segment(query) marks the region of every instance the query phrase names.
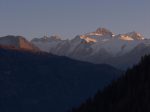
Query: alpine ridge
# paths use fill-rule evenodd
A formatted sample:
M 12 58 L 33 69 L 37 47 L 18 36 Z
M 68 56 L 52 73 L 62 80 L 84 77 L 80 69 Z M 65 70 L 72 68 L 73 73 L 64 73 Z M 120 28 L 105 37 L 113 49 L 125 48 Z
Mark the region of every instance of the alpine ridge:
M 0 37 L 0 44 L 1 46 L 5 46 L 8 47 L 8 46 L 12 48 L 20 49 L 29 50 L 35 51 L 39 51 L 39 48 L 34 45 L 30 42 L 25 39 L 25 38 L 21 36 L 17 36 L 10 35 L 3 37 Z
M 43 51 L 49 52 L 53 54 L 61 56 L 66 56 L 75 59 L 100 64 L 104 63 L 109 64 L 120 69 L 126 69 L 139 62 L 140 58 L 144 55 L 144 53 L 140 53 L 142 54 L 133 61 L 128 61 L 130 57 L 129 57 L 126 55 L 132 52 L 135 48 L 141 44 L 147 45 L 147 48 L 150 42 L 150 40 L 149 39 L 145 39 L 140 33 L 136 32 L 135 31 L 124 34 L 116 34 L 105 28 L 99 28 L 95 31 L 81 35 L 77 35 L 75 38 L 68 40 L 61 40 L 60 38 L 56 39 L 52 39 L 44 41 L 40 40 L 43 38 L 37 39 L 39 41 L 35 41 L 35 39 L 34 38 L 31 42 L 36 46 L 37 46 Z M 118 64 L 114 63 L 117 59 L 118 61 Z M 124 61 L 121 60 L 126 60 L 128 62 L 122 63 Z M 137 54 L 133 54 L 134 55 L 139 55 Z M 120 60 L 118 60 L 118 59 L 122 59 Z

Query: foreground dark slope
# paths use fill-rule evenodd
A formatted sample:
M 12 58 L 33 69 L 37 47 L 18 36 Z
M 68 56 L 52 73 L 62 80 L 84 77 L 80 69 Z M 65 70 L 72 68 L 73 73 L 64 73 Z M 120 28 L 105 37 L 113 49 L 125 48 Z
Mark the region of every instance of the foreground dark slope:
M 77 109 L 73 109 L 73 111 L 71 112 L 150 112 L 150 54 L 149 56 L 145 56 L 137 66 L 135 66 L 131 69 L 126 72 L 125 76 L 114 82 L 102 91 L 97 93 L 94 98 L 87 100 L 88 101 L 84 103 Z
M 102 88 L 106 85 L 112 80 L 116 78 L 121 72 L 110 66 L 106 65 L 98 65 L 72 60 L 65 57 L 61 57 L 48 54 L 39 52 L 26 51 L 22 51 L 14 49 L 10 49 L 0 48 L 0 112 L 62 112 L 74 106 L 76 106 L 90 96 L 94 94 L 97 90 Z

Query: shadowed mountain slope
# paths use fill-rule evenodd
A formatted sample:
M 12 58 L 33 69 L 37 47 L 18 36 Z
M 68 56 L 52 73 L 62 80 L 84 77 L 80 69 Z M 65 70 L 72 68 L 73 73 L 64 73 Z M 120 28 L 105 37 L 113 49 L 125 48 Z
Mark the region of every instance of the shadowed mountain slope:
M 79 104 L 90 96 L 95 94 L 98 89 L 101 89 L 113 80 L 117 78 L 122 72 L 108 65 L 100 65 L 92 64 L 74 60 L 64 57 L 57 56 L 46 53 L 40 52 L 35 52 L 23 51 L 20 49 L 10 49 L 6 48 L 0 48 L 0 91 L 1 89 L 0 96 L 0 112 L 58 112 L 62 112 L 70 108 Z

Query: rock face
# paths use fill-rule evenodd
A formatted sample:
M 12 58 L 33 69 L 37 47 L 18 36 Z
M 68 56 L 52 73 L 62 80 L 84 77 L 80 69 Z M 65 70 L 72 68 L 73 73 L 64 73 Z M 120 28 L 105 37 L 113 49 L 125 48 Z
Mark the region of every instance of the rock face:
M 70 40 L 61 40 L 58 36 L 57 38 L 47 37 L 49 39 L 45 39 L 45 41 L 43 41 L 43 38 L 37 39 L 36 38 L 36 42 L 34 38 L 31 42 L 35 45 L 38 46 L 41 50 L 55 54 L 61 56 L 66 56 L 74 59 L 96 63 L 100 64 L 103 63 L 111 64 L 113 66 L 118 67 L 119 64 L 121 65 L 119 66 L 124 66 L 123 68 L 121 67 L 121 69 L 125 69 L 135 64 L 139 61 L 141 57 L 140 57 L 134 61 L 128 62 L 128 64 L 121 63 L 118 63 L 118 65 L 114 64 L 114 60 L 115 61 L 118 60 L 119 62 L 123 62 L 121 61 L 124 60 L 128 60 L 129 57 L 126 55 L 132 52 L 137 46 L 141 44 L 145 44 L 148 47 L 150 40 L 146 39 L 140 34 L 136 32 L 132 32 L 124 34 L 120 34 L 116 35 L 112 32 L 105 28 L 98 28 L 96 31 L 84 34 L 85 35 L 79 35 L 74 38 Z M 124 59 L 120 58 L 123 57 L 124 57 Z M 122 60 L 119 60 L 117 59 L 122 59 Z M 143 53 L 142 56 L 144 55 Z
M 40 49 L 25 39 L 24 37 L 20 36 L 14 36 L 8 35 L 10 36 L 0 37 L 0 45 L 3 46 L 9 46 L 14 48 L 21 49 L 30 50 L 37 51 Z
M 99 28 L 94 32 L 93 33 L 101 35 L 107 35 L 112 36 L 114 34 L 112 32 L 105 28 Z

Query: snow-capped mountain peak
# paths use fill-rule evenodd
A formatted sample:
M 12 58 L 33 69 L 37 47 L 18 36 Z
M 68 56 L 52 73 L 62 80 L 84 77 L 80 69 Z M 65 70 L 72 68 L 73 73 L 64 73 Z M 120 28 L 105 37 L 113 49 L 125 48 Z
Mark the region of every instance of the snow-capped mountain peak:
M 135 40 L 144 40 L 144 38 L 140 33 L 136 32 L 132 32 L 125 34 L 131 37 Z
M 110 37 L 114 36 L 114 33 L 109 30 L 105 28 L 97 28 L 96 31 L 84 34 L 87 36 L 96 36 L 100 37 L 107 36 L 112 36 Z
M 120 40 L 128 41 L 139 40 L 144 40 L 144 38 L 140 33 L 134 32 L 130 32 L 125 34 L 120 34 L 114 37 L 121 39 Z
M 110 35 L 111 36 L 115 34 L 113 33 L 109 30 L 105 28 L 97 28 L 95 32 L 92 33 L 98 34 L 103 36 L 106 35 Z
M 30 41 L 34 42 L 46 42 L 59 41 L 61 40 L 60 36 L 56 35 L 53 35 L 49 37 L 48 36 L 44 36 L 41 38 L 35 38 Z
M 134 32 L 130 32 L 128 33 L 115 35 L 114 33 L 110 31 L 105 28 L 98 28 L 96 31 L 87 33 L 86 34 L 78 35 L 72 39 L 68 40 L 62 40 L 56 37 L 46 37 L 43 39 L 44 41 L 37 42 L 35 41 L 32 43 L 34 44 L 44 51 L 53 53 L 54 54 L 62 56 L 68 56 L 68 57 L 80 60 L 87 61 L 95 63 L 103 63 L 108 62 L 112 58 L 116 58 L 122 56 L 131 51 L 138 45 L 142 43 L 146 44 L 148 47 L 150 44 L 150 40 L 146 40 L 140 33 Z M 46 43 L 45 41 L 46 39 Z
M 130 41 L 135 40 L 133 38 L 127 35 L 123 34 L 118 34 L 120 35 L 115 36 L 121 40 L 128 41 Z
M 93 42 L 97 42 L 97 40 L 84 35 L 81 35 L 80 38 L 83 39 L 88 43 Z
M 96 43 L 97 42 L 107 41 L 107 40 L 111 39 L 115 36 L 114 33 L 113 33 L 105 28 L 99 28 L 97 29 L 96 30 L 96 31 L 84 34 L 85 35 L 80 35 L 80 38 L 85 40 L 87 43 L 92 42 Z

